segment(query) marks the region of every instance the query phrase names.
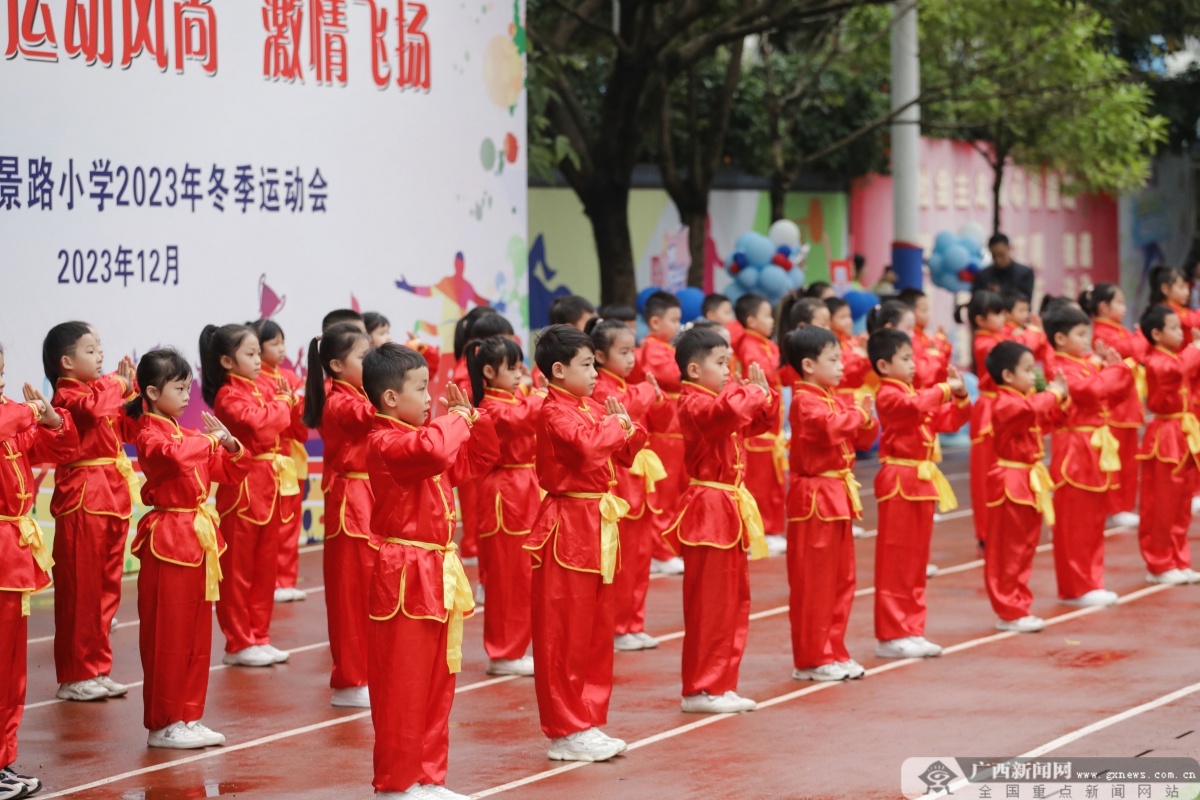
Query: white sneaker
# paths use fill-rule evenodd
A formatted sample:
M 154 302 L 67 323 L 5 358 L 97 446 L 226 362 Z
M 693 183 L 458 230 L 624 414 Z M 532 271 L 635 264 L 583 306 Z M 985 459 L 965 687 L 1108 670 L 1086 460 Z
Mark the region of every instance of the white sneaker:
M 1116 603 L 1118 599 L 1118 595 L 1114 592 L 1101 589 L 1092 590 L 1077 598 L 1067 599 L 1059 601 L 1065 605 L 1077 607 L 1108 606 Z
M 1045 621 L 1037 616 L 1031 615 L 1026 616 L 1015 620 L 998 620 L 995 626 L 997 630 L 1004 631 L 1010 631 L 1030 633 L 1042 631 L 1045 626 Z
M 643 649 L 656 649 L 659 645 L 659 640 L 643 631 L 632 633 L 643 645 Z
M 589 730 L 571 734 L 565 737 L 553 739 L 547 756 L 550 760 L 596 762 L 609 760 L 624 750 L 619 741 L 607 737 L 593 736 Z
M 25 795 L 13 794 L 7 796 L 16 797 L 24 796 L 28 797 L 40 791 L 43 787 L 42 782 L 36 777 L 20 774 L 16 772 L 11 766 L 0 769 L 0 787 L 6 781 L 25 788 Z M 7 797 L 0 788 L 0 798 Z
M 128 693 L 128 686 L 115 682 L 107 675 L 100 675 L 92 680 L 105 689 L 109 697 L 121 697 Z
M 223 665 L 232 666 L 264 667 L 273 665 L 276 661 L 274 655 L 256 644 L 238 651 L 225 654 L 222 660 Z
M 620 752 L 624 752 L 627 748 L 627 743 L 623 740 L 610 736 L 605 733 L 599 728 L 593 727 L 583 733 L 592 740 L 596 740 L 611 743 L 618 747 Z
M 853 538 L 864 538 L 867 532 L 863 527 L 856 525 L 852 525 L 852 534 Z
M 197 721 L 186 723 L 187 728 L 201 737 L 204 741 L 206 746 L 217 746 L 225 744 L 226 738 L 223 734 L 213 731 L 197 719 Z
M 926 568 L 926 577 L 931 578 L 937 575 L 939 571 L 939 567 L 935 564 L 929 563 Z
M 1193 514 L 1197 514 L 1200 513 L 1200 495 L 1192 498 L 1191 509 Z
M 61 683 L 56 693 L 56 697 L 62 700 L 87 702 L 105 699 L 109 697 L 109 692 L 105 687 L 93 680 L 89 679 L 85 681 L 76 681 Z
M 614 649 L 617 651 L 636 651 L 645 649 L 645 644 L 634 634 L 628 633 L 615 636 L 614 641 Z
M 281 650 L 268 643 L 269 644 L 257 645 L 273 659 L 273 663 L 284 663 L 288 661 L 290 657 L 290 653 Z
M 147 744 L 150 747 L 173 749 L 199 749 L 207 746 L 205 739 L 200 733 L 190 728 L 182 722 L 176 722 L 162 729 L 150 731 L 148 735 Z
M 898 639 L 877 641 L 875 653 L 878 658 L 922 658 L 930 654 L 926 648 L 917 637 L 905 637 Z
M 283 587 L 279 587 L 274 590 L 274 603 L 284 603 L 291 602 L 294 598 L 292 597 L 291 590 Z
M 355 687 L 347 687 L 334 689 L 332 694 L 331 705 L 335 707 L 366 708 L 371 708 L 369 690 L 367 686 L 359 686 Z
M 483 583 L 478 583 L 474 592 L 474 601 L 477 608 L 485 605 L 485 587 Z
M 853 659 L 840 662 L 835 662 L 835 666 L 841 667 L 847 674 L 847 679 L 858 679 L 864 676 L 866 671 L 863 666 Z
M 18 781 L 3 774 L 0 774 L 0 800 L 20 800 L 32 794 L 30 788 L 22 782 Z
M 1187 583 L 1193 584 L 1196 583 L 1200 583 L 1200 572 L 1190 568 L 1188 568 L 1181 570 L 1187 579 Z
M 424 792 L 423 787 L 415 783 L 406 790 L 390 792 L 377 792 L 374 796 L 375 800 L 432 800 L 432 796 Z
M 934 524 L 942 522 L 946 520 L 946 516 L 940 513 L 935 512 L 933 516 L 933 520 Z
M 772 534 L 764 536 L 768 547 L 769 555 L 774 556 L 785 554 L 787 550 L 787 540 L 785 535 L 781 534 Z
M 720 695 L 714 696 L 704 692 L 697 694 L 683 697 L 681 703 L 681 710 L 686 713 L 735 713 L 755 710 L 757 706 L 756 702 L 739 696 L 734 692 L 730 691 Z
M 292 601 L 305 601 L 307 598 L 307 592 L 291 586 L 289 590 L 292 596 Z
M 118 627 L 119 621 L 115 616 L 110 623 L 110 633 Z
M 469 800 L 469 797 L 452 791 L 441 785 L 431 784 L 426 784 L 419 786 L 426 797 L 433 798 L 437 798 L 437 800 Z
M 1113 526 L 1135 528 L 1140 524 L 1140 515 L 1136 513 L 1127 511 L 1117 513 L 1112 516 L 1110 521 Z
M 650 569 L 651 574 L 675 575 L 681 575 L 684 571 L 684 563 L 681 557 L 676 556 L 664 561 L 665 560 L 652 559 Z
M 532 656 L 525 656 L 521 658 L 512 660 L 504 659 L 490 659 L 486 671 L 487 675 L 499 676 L 503 675 L 524 676 L 534 676 L 534 661 Z
M 1182 585 L 1191 582 L 1189 576 L 1183 570 L 1173 569 L 1159 574 L 1148 573 L 1146 577 L 1147 582 L 1154 584 Z
M 478 556 L 473 556 L 471 557 L 464 557 L 460 558 L 461 562 L 464 566 L 478 566 Z
M 941 655 L 943 650 L 942 646 L 931 642 L 922 636 L 911 637 L 925 650 L 924 657 L 936 657 Z
M 794 669 L 792 675 L 793 680 L 836 681 L 848 679 L 849 675 L 846 670 L 834 663 L 829 663 L 818 667 L 805 669 Z

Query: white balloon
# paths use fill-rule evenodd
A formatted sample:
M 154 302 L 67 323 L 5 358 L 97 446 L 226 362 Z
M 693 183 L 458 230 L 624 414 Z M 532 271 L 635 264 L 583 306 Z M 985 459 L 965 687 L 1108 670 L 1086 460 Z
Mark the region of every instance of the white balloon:
M 798 225 L 791 220 L 781 219 L 771 225 L 768 232 L 768 237 L 777 246 L 787 245 L 795 251 L 801 246 L 801 234 Z
M 965 223 L 960 227 L 958 235 L 962 238 L 968 239 L 973 241 L 982 249 L 986 241 L 985 231 L 982 225 L 975 221 L 970 221 Z

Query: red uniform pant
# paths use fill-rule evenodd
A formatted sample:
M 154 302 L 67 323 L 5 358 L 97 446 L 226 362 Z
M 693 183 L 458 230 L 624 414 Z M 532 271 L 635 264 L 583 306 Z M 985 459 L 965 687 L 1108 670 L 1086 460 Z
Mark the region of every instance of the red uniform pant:
M 988 517 L 992 510 L 987 507 L 987 491 L 988 473 L 995 459 L 992 439 L 990 435 L 980 441 L 971 443 L 969 458 L 969 487 L 975 536 L 978 541 L 985 541 L 989 530 Z
M 985 586 L 994 611 L 1001 620 L 1012 621 L 1029 615 L 1033 597 L 1028 585 L 1032 570 L 1033 560 L 1042 526 L 1043 514 L 1030 505 L 1019 504 L 1006 499 L 1001 504 L 988 509 L 989 529 L 985 546 Z
M 26 693 L 27 665 L 27 618 L 21 615 L 22 593 L 15 591 L 0 591 L 0 766 L 7 766 L 16 761 L 18 753 L 17 733 L 23 715 Z
M 1064 599 L 1075 599 L 1093 590 L 1104 589 L 1104 573 L 1105 521 L 1109 512 L 1107 492 L 1093 492 L 1065 484 L 1055 491 L 1053 499 L 1056 521 L 1053 538 L 1053 551 L 1059 598 Z
M 282 518 L 288 521 L 281 523 L 281 529 L 277 579 L 277 588 L 295 588 L 297 584 L 299 561 L 299 540 L 302 528 L 303 512 L 302 506 L 303 496 L 303 494 L 278 498 L 282 508 Z
M 532 557 L 523 548 L 528 535 L 514 535 L 501 531 L 479 538 L 479 556 L 481 565 L 487 565 L 487 585 L 486 610 L 483 616 L 483 631 L 485 651 L 490 659 L 514 660 L 524 657 L 532 639 L 531 605 Z
M 682 693 L 685 697 L 704 692 L 716 696 L 736 690 L 749 627 L 750 597 L 748 559 L 740 544 L 728 549 L 702 545 L 683 545 L 683 558 L 686 564 L 683 579 L 684 617 L 685 632 L 682 651 Z
M 746 463 L 744 483 L 757 502 L 764 525 L 764 529 L 767 534 L 782 534 L 785 530 L 785 486 L 777 472 L 774 450 L 751 449 L 747 444 Z M 764 441 L 756 439 L 754 447 L 767 446 L 759 443 Z
M 1120 487 L 1108 493 L 1109 505 L 1109 513 L 1132 512 L 1138 508 L 1137 504 L 1139 480 L 1139 463 L 1136 457 L 1139 446 L 1139 428 L 1109 426 L 1119 444 L 1119 452 L 1122 467 L 1119 477 Z
M 614 620 L 612 586 L 603 584 L 600 574 L 572 570 L 558 564 L 552 550 L 547 549 L 543 566 L 533 570 L 532 597 L 533 652 L 536 666 L 534 678 L 541 728 L 548 738 L 558 738 L 606 724 L 612 689 Z
M 789 520 L 787 559 L 789 587 L 789 609 L 794 665 L 798 669 L 807 669 L 850 659 L 844 640 L 856 584 L 856 568 L 851 520 L 820 521 L 815 515 L 805 521 Z
M 878 529 L 876 543 L 874 614 L 875 635 L 878 640 L 885 641 L 923 635 L 926 621 L 926 570 L 929 559 L 935 501 L 910 501 L 897 496 L 878 503 Z
M 615 634 L 642 633 L 645 629 L 645 613 L 650 575 L 650 563 L 658 538 L 659 526 L 657 518 L 646 508 L 638 519 L 624 518 L 620 523 L 620 567 L 615 576 L 613 586 L 614 598 Z
M 1148 570 L 1151 574 L 1160 574 L 1170 570 L 1190 568 L 1190 548 L 1187 536 L 1192 518 L 1191 499 L 1198 483 L 1196 470 L 1191 459 L 1184 460 L 1182 469 L 1174 465 L 1154 459 L 1142 461 L 1142 488 L 1140 522 L 1138 532 L 1139 545 Z
M 366 686 L 368 678 L 368 608 L 369 588 L 377 554 L 366 539 L 342 533 L 325 540 L 323 566 L 328 632 L 333 664 L 330 686 L 335 689 Z
M 436 620 L 412 619 L 399 613 L 386 621 L 372 620 L 367 621 L 369 658 L 368 683 L 371 700 L 371 714 L 375 732 L 373 785 L 377 792 L 400 792 L 415 783 L 444 785 L 448 764 L 449 720 L 457 677 L 449 671 L 446 659 L 448 626 Z
M 88 680 L 102 674 L 109 675 L 114 663 L 109 631 L 120 601 L 125 545 L 129 530 L 129 520 L 110 515 L 91 514 L 81 509 L 57 519 L 53 544 L 55 595 L 55 630 L 54 649 L 57 679 L 60 683 Z
M 466 483 L 457 487 L 459 502 L 459 518 L 462 525 L 463 532 L 459 547 L 461 558 L 478 558 L 478 525 L 479 515 L 477 510 L 478 498 L 477 487 L 471 483 Z M 486 583 L 486 577 L 481 567 L 479 573 L 480 582 Z
M 212 633 L 212 602 L 205 600 L 205 565 L 190 567 L 162 561 L 147 552 L 138 575 L 139 643 L 144 675 L 144 726 L 149 730 L 158 730 L 174 723 L 200 720 L 204 712 L 209 676 Z
M 233 653 L 254 645 L 269 644 L 269 629 L 274 606 L 273 598 L 278 568 L 281 525 L 278 502 L 267 524 L 255 524 L 240 517 L 235 510 L 221 520 L 221 529 L 228 546 L 220 560 L 223 577 L 216 613 L 219 625 L 226 638 L 225 652 Z
M 685 465 L 685 447 L 681 434 L 650 434 L 649 446 L 659 457 L 667 473 L 667 478 L 657 482 L 655 493 L 650 501 L 663 513 L 656 515 L 660 533 L 674 524 L 679 502 L 689 483 Z M 666 535 L 655 535 L 653 542 L 652 558 L 663 561 L 679 556 L 681 549 L 677 531 L 673 531 Z

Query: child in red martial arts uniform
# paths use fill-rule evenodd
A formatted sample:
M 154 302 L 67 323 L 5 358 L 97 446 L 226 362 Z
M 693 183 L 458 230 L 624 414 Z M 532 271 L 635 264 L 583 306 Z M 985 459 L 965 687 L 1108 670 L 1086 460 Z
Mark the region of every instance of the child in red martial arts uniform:
M 371 517 L 374 500 L 367 474 L 366 439 L 374 423 L 375 412 L 362 387 L 362 363 L 370 348 L 368 335 L 352 323 L 337 323 L 309 344 L 303 423 L 320 431 L 323 443 L 324 537 L 323 569 L 330 649 L 333 663 L 330 681 L 333 707 L 371 707 L 367 679 L 367 608 L 369 586 L 378 547 L 371 530 Z
M 300 493 L 282 498 L 279 562 L 274 599 L 277 603 L 305 600 L 308 593 L 296 587 L 299 567 L 299 541 L 302 529 L 304 496 L 307 485 L 307 451 L 305 447 L 309 430 L 297 416 L 293 426 L 281 438 L 281 451 L 292 457 L 295 462 Z M 294 371 L 283 365 L 286 355 L 286 340 L 281 327 L 271 319 L 261 319 L 248 324 L 259 340 L 261 348 L 260 390 L 269 395 L 276 392 L 281 377 L 300 399 L 298 404 L 301 412 L 304 383 Z
M 1200 425 L 1193 410 L 1192 387 L 1200 378 L 1200 340 L 1184 345 L 1185 334 L 1178 315 L 1169 305 L 1151 305 L 1140 320 L 1141 331 L 1151 346 L 1145 357 L 1148 390 L 1146 407 L 1154 416 L 1147 425 L 1139 456 L 1142 463 L 1142 489 L 1140 523 L 1138 529 L 1139 545 L 1148 570 L 1147 580 L 1152 583 L 1182 584 L 1200 582 L 1200 573 L 1191 568 L 1188 532 L 1193 516 L 1191 502 L 1200 474 Z
M 248 326 L 232 324 L 219 327 L 208 325 L 202 331 L 199 342 L 202 396 L 216 416 L 245 447 L 250 462 L 248 474 L 238 485 L 219 484 L 216 493 L 216 505 L 227 547 L 220 560 L 224 583 L 216 609 L 218 622 L 226 639 L 224 663 L 231 666 L 266 666 L 287 661 L 289 654 L 271 645 L 269 630 L 273 609 L 286 498 L 300 494 L 294 459 L 284 449 L 284 440 L 298 420 L 297 398 L 285 380 L 278 379 L 274 395 L 258 382 L 262 352 L 257 337 Z
M 127 415 L 137 423 L 136 442 L 139 464 L 147 479 L 141 493 L 150 510 L 139 522 L 132 550 L 141 560 L 138 582 L 140 652 L 145 676 L 143 716 L 150 748 L 193 749 L 224 744 L 225 737 L 202 724 L 208 685 L 212 630 L 212 603 L 219 599 L 220 555 L 226 548 L 215 509 L 207 503 L 211 481 L 236 487 L 244 478 L 250 465 L 241 446 L 220 421 L 204 411 L 205 432 L 180 428 L 177 420 L 188 408 L 192 375 L 189 362 L 174 350 L 160 349 L 144 354 L 138 366 L 139 395 L 126 406 Z
M 757 502 L 772 554 L 781 553 L 786 549 L 784 501 L 787 464 L 786 440 L 783 434 L 783 410 L 777 402 L 773 408 L 777 419 L 769 431 L 746 439 L 746 470 L 743 478 L 747 487 Z M 741 296 L 734 307 L 737 319 L 744 331 L 734 352 L 743 375 L 747 376 L 750 365 L 755 364 L 762 370 L 772 391 L 778 394 L 781 388 L 779 375 L 781 363 L 779 345 L 770 338 L 776 326 L 770 303 L 760 295 L 750 293 Z
M 1054 373 L 1054 349 L 1044 330 L 1040 326 L 1040 320 L 1031 315 L 1030 298 L 1020 292 L 1007 292 L 1001 296 L 1004 308 L 1005 324 L 1002 332 L 1003 338 L 1023 344 L 1033 352 L 1036 363 L 1042 364 L 1046 373 Z M 1048 296 L 1043 299 L 1042 310 L 1049 310 L 1061 302 L 1071 302 L 1066 298 L 1053 298 Z
M 969 303 L 956 311 L 956 319 L 960 320 L 964 311 L 972 331 L 973 368 L 978 378 L 979 396 L 972 408 L 969 432 L 971 443 L 969 459 L 969 483 L 974 530 L 979 550 L 983 551 L 988 529 L 987 481 L 989 471 L 995 459 L 993 450 L 994 432 L 990 418 L 991 406 L 997 395 L 997 386 L 985 368 L 986 358 L 992 349 L 1004 339 L 1003 301 L 999 295 L 989 291 L 977 291 L 972 295 Z
M 28 384 L 23 387 L 24 403 L 13 402 L 4 397 L 4 355 L 0 347 L 0 450 L 9 465 L 0 471 L 0 661 L 0 771 L 0 797 L 17 798 L 29 796 L 43 788 L 40 779 L 15 772 L 13 766 L 18 754 L 17 734 L 25 706 L 27 675 L 27 642 L 30 595 L 48 588 L 53 559 L 43 540 L 41 528 L 31 515 L 36 493 L 33 467 L 38 464 L 69 459 L 79 444 L 79 437 L 68 411 L 53 408 L 38 391 Z
M 1145 420 L 1142 399 L 1145 393 L 1145 370 L 1143 364 L 1146 355 L 1147 345 L 1145 338 L 1127 329 L 1124 324 L 1126 309 L 1124 294 L 1120 288 L 1110 283 L 1102 283 L 1082 292 L 1079 297 L 1080 306 L 1093 320 L 1092 334 L 1095 342 L 1103 342 L 1122 357 L 1133 372 L 1134 384 L 1111 406 L 1108 424 L 1118 443 L 1121 463 L 1120 487 L 1108 493 L 1113 525 L 1136 527 L 1141 519 L 1136 512 L 1139 480 L 1137 456 L 1139 444 L 1139 432 Z
M 594 305 L 585 298 L 577 295 L 568 295 L 554 300 L 548 310 L 549 324 L 564 324 L 572 326 L 581 331 L 585 330 L 589 321 L 597 315 Z
M 647 447 L 639 450 L 631 467 L 616 465 L 617 481 L 616 494 L 631 506 L 620 524 L 621 566 L 613 581 L 615 629 L 614 648 L 619 651 L 633 651 L 656 648 L 659 641 L 645 632 L 645 610 L 650 578 L 650 568 L 655 542 L 662 532 L 660 521 L 650 509 L 654 500 L 657 482 L 666 478 L 666 472 L 657 453 Z M 611 396 L 624 406 L 631 420 L 648 428 L 656 424 L 663 428 L 670 424 L 676 412 L 659 389 L 653 375 L 648 375 L 643 383 L 630 384 L 625 380 L 635 365 L 635 339 L 632 331 L 618 321 L 605 319 L 591 326 L 589 332 L 596 352 L 597 378 L 593 398 L 602 405 Z
M 1069 389 L 1064 376 L 1057 374 L 1045 392 L 1033 393 L 1036 380 L 1034 355 L 1027 346 L 1007 340 L 996 345 L 986 357 L 985 368 L 998 388 L 990 413 L 994 433 L 994 457 L 987 481 L 988 529 L 985 547 L 985 585 L 993 608 L 999 618 L 995 628 L 1003 631 L 1036 632 L 1044 628 L 1044 620 L 1030 614 L 1032 596 L 1028 584 L 1043 519 L 1053 526 L 1052 479 L 1043 461 L 1045 433 L 1065 423 Z
M 103 352 L 97 331 L 84 322 L 69 322 L 56 325 L 46 336 L 43 347 L 44 371 L 55 390 L 53 404 L 69 411 L 79 432 L 80 448 L 56 468 L 51 510 L 56 522 L 53 545 L 55 589 L 55 663 L 59 687 L 55 696 L 64 700 L 88 701 L 125 695 L 127 687 L 109 678 L 113 663 L 110 632 L 120 601 L 125 549 L 134 504 L 139 501 L 138 481 L 122 445 L 133 438 L 121 405 L 133 396 L 134 366 L 129 358 L 122 359 L 115 374 L 103 374 Z
M 369 352 L 363 362 L 363 387 L 378 413 L 367 443 L 367 467 L 375 500 L 370 524 L 382 543 L 370 586 L 369 617 L 369 683 L 375 734 L 373 783 L 377 797 L 389 800 L 466 799 L 444 788 L 449 749 L 449 717 L 462 656 L 463 619 L 474 609 L 470 586 L 453 542 L 456 520 L 451 492 L 454 484 L 478 478 L 499 455 L 495 431 L 485 412 L 476 411 L 455 384 L 449 383 L 441 401 L 447 413 L 424 425 L 430 410 L 427 364 L 415 350 L 390 342 Z
M 760 365 L 752 362 L 747 369 L 749 383 L 729 379 L 730 348 L 719 331 L 698 327 L 686 331 L 677 341 L 676 358 L 684 378 L 678 409 L 685 442 L 689 481 L 676 522 L 686 567 L 683 580 L 685 627 L 682 663 L 682 711 L 693 713 L 725 713 L 755 710 L 755 701 L 737 695 L 738 676 L 749 627 L 750 599 L 748 560 L 770 555 L 756 501 L 743 482 L 747 468 L 746 437 L 772 429 L 778 417 L 779 395 L 771 389 Z
M 1054 364 L 1066 380 L 1071 398 L 1065 425 L 1054 432 L 1051 442 L 1051 475 L 1055 491 L 1054 559 L 1060 600 L 1071 606 L 1109 605 L 1117 601 L 1116 593 L 1104 590 L 1104 530 L 1110 504 L 1107 495 L 1119 490 L 1121 466 L 1119 444 L 1110 427 L 1111 409 L 1127 396 L 1133 385 L 1133 373 L 1116 352 L 1100 341 L 1095 344 L 1096 356 L 1092 356 L 1092 334 L 1089 316 L 1077 307 L 1063 303 L 1048 311 L 1044 320 L 1046 335 L 1055 348 Z
M 533 555 L 532 611 L 536 693 L 542 731 L 552 741 L 548 756 L 553 760 L 604 761 L 624 751 L 626 743 L 604 734 L 612 688 L 614 624 L 613 580 L 620 563 L 619 522 L 630 507 L 613 492 L 617 484 L 616 463 L 629 468 L 648 438 L 644 428 L 632 422 L 619 402 L 610 396 L 603 407 L 591 397 L 597 379 L 592 338 L 568 325 L 553 325 L 543 332 L 537 342 L 534 361 L 551 382 L 538 422 L 536 463 L 540 487 L 546 492 L 525 548 Z
M 909 287 L 900 291 L 896 299 L 913 309 L 914 317 L 914 326 L 910 336 L 912 340 L 916 370 L 913 385 L 920 390 L 946 381 L 953 349 L 944 332 L 940 328 L 933 336 L 928 333 L 931 312 L 929 299 L 921 289 Z
M 530 596 L 533 564 L 524 548 L 541 499 L 535 470 L 536 426 L 544 394 L 529 394 L 522 384 L 525 370 L 522 348 L 509 337 L 495 336 L 466 345 L 466 356 L 471 383 L 471 397 L 475 406 L 485 410 L 495 426 L 500 452 L 498 460 L 477 483 L 480 569 L 487 574 L 488 610 L 484 617 L 484 647 L 489 659 L 487 674 L 529 676 L 534 674 L 534 660 L 527 652 L 532 640 Z
M 911 340 L 903 331 L 883 327 L 871 334 L 867 348 L 873 367 L 882 379 L 876 401 L 881 428 L 880 447 L 881 466 L 874 482 L 879 511 L 875 567 L 875 610 L 876 655 L 883 658 L 938 657 L 943 649 L 924 638 L 926 615 L 925 587 L 935 507 L 943 513 L 958 506 L 949 483 L 938 467 L 937 434 L 959 430 L 970 417 L 970 402 L 964 385 L 954 368 L 948 370 L 946 382 L 918 390 L 913 386 L 916 364 Z
M 658 484 L 651 510 L 661 531 L 669 526 L 674 519 L 679 500 L 687 485 L 687 477 L 684 465 L 684 446 L 676 413 L 677 403 L 681 389 L 681 377 L 674 358 L 673 341 L 681 326 L 681 304 L 676 296 L 659 290 L 651 294 L 644 303 L 642 313 L 649 332 L 636 354 L 635 368 L 628 378 L 631 383 L 641 382 L 648 375 L 654 375 L 672 413 L 649 421 L 650 447 L 658 455 L 668 476 Z M 677 537 L 656 537 L 650 572 L 671 575 L 682 574 L 684 564 L 678 553 Z
M 791 479 L 787 501 L 788 539 L 789 616 L 793 642 L 794 679 L 827 681 L 861 677 L 865 671 L 847 652 L 844 639 L 856 583 L 852 520 L 861 518 L 861 502 L 853 470 L 856 447 L 869 446 L 879 429 L 873 415 L 873 397 L 868 394 L 849 405 L 835 393 L 843 379 L 842 344 L 832 332 L 816 326 L 805 326 L 785 336 L 784 353 L 801 379 L 795 385 L 789 416 L 792 432 L 790 457 Z
M 836 390 L 840 401 L 847 407 L 852 406 L 861 395 L 870 369 L 869 361 L 862 343 L 854 334 L 854 323 L 849 304 L 846 300 L 836 297 L 830 297 L 824 301 L 830 313 L 830 328 L 837 337 L 841 351 L 841 359 L 843 366 L 842 378 Z

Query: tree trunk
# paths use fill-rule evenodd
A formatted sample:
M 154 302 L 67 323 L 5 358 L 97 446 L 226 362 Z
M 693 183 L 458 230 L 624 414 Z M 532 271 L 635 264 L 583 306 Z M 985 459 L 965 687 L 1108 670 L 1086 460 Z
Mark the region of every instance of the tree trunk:
M 688 228 L 688 239 L 691 258 L 687 281 L 689 286 L 704 288 L 705 276 L 708 211 L 707 204 L 708 196 L 704 194 L 702 207 L 689 208 L 686 212 L 680 208 L 681 219 Z
M 635 306 L 637 293 L 634 256 L 628 220 L 629 187 L 609 184 L 606 188 L 593 190 L 585 201 L 585 211 L 591 222 L 599 264 L 602 304 L 616 303 Z
M 995 159 L 991 164 L 993 175 L 992 193 L 993 197 L 993 234 L 1000 233 L 1000 222 L 1001 206 L 1000 202 L 1002 185 L 1007 157 L 1007 151 L 1001 151 L 996 153 Z
M 770 186 L 769 193 L 770 201 L 771 223 L 786 218 L 785 208 L 786 204 L 786 196 L 790 181 L 788 175 L 781 170 L 775 170 L 770 177 Z

